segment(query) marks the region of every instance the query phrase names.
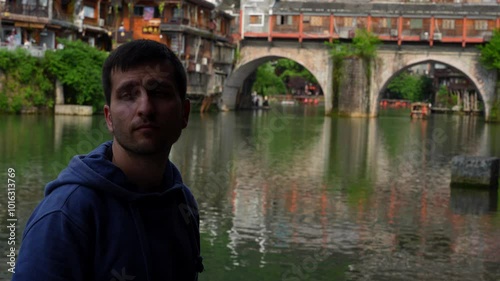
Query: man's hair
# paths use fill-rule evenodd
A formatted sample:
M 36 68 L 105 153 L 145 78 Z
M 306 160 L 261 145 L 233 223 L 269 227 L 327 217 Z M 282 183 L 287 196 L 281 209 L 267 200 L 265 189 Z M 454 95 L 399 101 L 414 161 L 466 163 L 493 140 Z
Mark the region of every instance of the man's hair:
M 153 62 L 164 63 L 172 65 L 174 69 L 174 80 L 181 99 L 182 100 L 186 99 L 187 85 L 187 80 L 185 71 L 181 62 L 175 54 L 164 44 L 151 40 L 135 40 L 124 44 L 120 46 L 111 53 L 104 63 L 102 73 L 102 81 L 106 103 L 110 106 L 112 84 L 111 86 L 111 71 L 118 70 L 124 72 L 138 66 Z

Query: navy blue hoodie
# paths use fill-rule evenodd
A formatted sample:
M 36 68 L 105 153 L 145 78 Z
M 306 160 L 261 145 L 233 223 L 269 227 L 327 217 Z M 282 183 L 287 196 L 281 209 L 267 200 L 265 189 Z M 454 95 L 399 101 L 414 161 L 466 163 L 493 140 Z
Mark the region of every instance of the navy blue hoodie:
M 199 237 L 199 219 L 196 201 L 191 193 L 183 183 L 179 172 L 175 166 L 169 162 L 163 181 L 165 188 L 164 192 L 146 193 L 135 192 L 136 187 L 127 181 L 125 174 L 111 162 L 111 141 L 103 144 L 87 155 L 74 157 L 67 168 L 61 172 L 57 179 L 46 186 L 45 197 L 28 220 L 12 281 L 92 281 L 120 281 L 127 280 L 142 281 L 197 280 L 197 274 L 204 269 L 201 263 Z

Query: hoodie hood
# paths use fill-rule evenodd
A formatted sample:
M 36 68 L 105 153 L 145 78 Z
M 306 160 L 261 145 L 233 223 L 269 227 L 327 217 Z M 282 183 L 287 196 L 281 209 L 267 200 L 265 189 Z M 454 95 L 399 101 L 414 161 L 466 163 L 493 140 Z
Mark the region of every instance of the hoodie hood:
M 111 146 L 113 142 L 109 141 L 102 144 L 87 155 L 77 155 L 72 158 L 67 168 L 60 173 L 57 179 L 47 184 L 45 191 L 45 197 L 58 188 L 65 185 L 72 184 L 80 185 L 98 191 L 108 193 L 123 200 L 130 201 L 144 200 L 147 199 L 162 198 L 173 191 L 184 187 L 180 173 L 174 165 L 169 161 L 165 171 L 162 185 L 166 188 L 161 192 L 144 193 L 136 192 L 137 188 L 134 184 L 128 181 L 126 176 L 121 169 L 116 166 L 110 161 L 112 154 Z

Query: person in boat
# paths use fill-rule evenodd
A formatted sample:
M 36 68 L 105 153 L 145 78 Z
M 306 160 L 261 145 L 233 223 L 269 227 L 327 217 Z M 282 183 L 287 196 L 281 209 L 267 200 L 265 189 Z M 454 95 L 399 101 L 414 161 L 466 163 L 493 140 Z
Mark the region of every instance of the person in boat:
M 269 105 L 268 96 L 264 96 L 263 106 L 266 107 L 270 106 Z
M 113 140 L 102 144 L 87 155 L 75 156 L 57 178 L 46 186 L 44 198 L 28 219 L 12 281 L 60 281 L 64 280 L 87 281 L 133 280 L 138 281 L 196 280 L 203 267 L 200 252 L 199 219 L 197 203 L 189 189 L 184 185 L 179 171 L 168 158 L 172 145 L 177 141 L 188 122 L 190 103 L 186 96 L 186 75 L 179 59 L 166 45 L 150 40 L 135 40 L 122 45 L 112 52 L 104 63 L 102 77 L 105 96 L 104 117 Z

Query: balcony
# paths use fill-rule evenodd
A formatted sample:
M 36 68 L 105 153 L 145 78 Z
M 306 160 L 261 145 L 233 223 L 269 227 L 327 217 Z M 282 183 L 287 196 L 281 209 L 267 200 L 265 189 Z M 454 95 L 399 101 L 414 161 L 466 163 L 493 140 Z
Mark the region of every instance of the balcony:
M 11 45 L 7 43 L 0 42 L 0 49 L 5 50 L 14 51 L 17 49 L 25 49 L 28 53 L 29 54 L 34 57 L 44 57 L 45 52 L 48 48 L 41 46 L 33 46 L 15 45 Z
M 186 68 L 187 72 L 195 72 L 199 73 L 208 74 L 209 70 L 208 63 L 207 65 L 208 60 L 201 62 L 196 63 L 195 61 L 191 60 L 187 62 Z
M 27 16 L 42 17 L 48 18 L 48 8 L 47 6 L 27 4 L 8 3 L 5 5 L 4 12 L 6 13 L 23 15 Z
M 190 25 L 190 20 L 186 18 L 171 18 L 168 22 L 160 24 L 160 28 L 161 32 L 172 33 L 186 33 L 195 35 L 210 39 L 214 38 L 214 34 L 211 30 Z M 216 36 L 217 40 L 223 39 Z

